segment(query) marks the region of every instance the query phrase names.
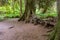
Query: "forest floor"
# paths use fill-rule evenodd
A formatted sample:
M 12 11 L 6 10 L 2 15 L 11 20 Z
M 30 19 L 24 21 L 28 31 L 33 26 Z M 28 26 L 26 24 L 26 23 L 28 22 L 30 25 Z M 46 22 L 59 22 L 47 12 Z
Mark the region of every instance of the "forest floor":
M 16 17 L 15 19 L 11 19 L 5 20 L 1 22 L 0 23 L 0 40 L 47 40 L 48 37 L 46 36 L 42 36 L 48 33 L 46 32 L 50 29 L 44 28 L 44 26 L 39 25 L 35 25 L 31 23 L 18 22 L 17 20 L 18 20 Z

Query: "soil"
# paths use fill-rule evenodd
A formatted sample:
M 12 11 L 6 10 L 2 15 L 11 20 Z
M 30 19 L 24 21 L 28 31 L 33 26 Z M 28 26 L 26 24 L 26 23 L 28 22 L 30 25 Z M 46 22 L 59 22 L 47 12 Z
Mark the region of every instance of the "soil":
M 35 25 L 31 23 L 18 22 L 18 18 L 13 18 L 15 19 L 11 19 L 5 20 L 1 22 L 0 23 L 0 40 L 47 40 L 48 36 L 42 36 L 48 33 L 46 32 L 50 29 L 44 28 L 44 26 L 39 25 Z

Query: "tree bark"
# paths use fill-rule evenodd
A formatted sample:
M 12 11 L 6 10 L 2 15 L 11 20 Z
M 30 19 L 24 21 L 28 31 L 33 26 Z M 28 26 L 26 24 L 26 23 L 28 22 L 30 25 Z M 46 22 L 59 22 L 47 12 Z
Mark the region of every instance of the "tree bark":
M 20 0 L 20 17 L 22 14 L 22 0 Z
M 57 8 L 58 18 L 57 23 L 54 29 L 54 33 L 53 31 L 52 33 L 49 40 L 60 40 L 60 0 L 57 0 Z
M 32 13 L 33 15 L 35 11 L 33 7 L 35 6 L 33 6 L 34 4 L 32 6 L 33 1 L 32 0 L 28 1 L 30 0 L 26 0 L 25 5 L 25 11 L 23 15 L 18 21 L 21 21 L 22 20 L 26 22 L 30 22 L 31 16 L 32 18 Z

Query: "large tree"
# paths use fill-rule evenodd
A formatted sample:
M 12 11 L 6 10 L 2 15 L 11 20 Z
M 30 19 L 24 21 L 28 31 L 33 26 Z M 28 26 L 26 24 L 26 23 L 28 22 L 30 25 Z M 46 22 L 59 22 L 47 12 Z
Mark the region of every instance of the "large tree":
M 21 20 L 25 20 L 26 22 L 30 21 L 30 17 L 31 18 L 33 13 L 35 13 L 35 2 L 34 4 L 35 0 L 25 0 L 25 9 L 24 13 L 21 18 L 20 20 L 19 18 L 19 22 Z
M 31 21 L 29 20 L 33 18 L 31 17 L 34 17 L 36 9 L 36 5 L 38 5 L 40 10 L 40 8 L 43 8 L 44 9 L 42 13 L 45 13 L 47 11 L 48 7 L 51 7 L 53 2 L 56 0 L 25 0 L 25 12 L 24 13 L 19 20 L 20 21 L 21 20 L 25 20 L 27 22 Z
M 60 0 L 57 0 L 57 8 L 58 18 L 56 26 L 55 25 L 54 29 L 51 34 L 49 38 L 49 40 L 60 40 Z

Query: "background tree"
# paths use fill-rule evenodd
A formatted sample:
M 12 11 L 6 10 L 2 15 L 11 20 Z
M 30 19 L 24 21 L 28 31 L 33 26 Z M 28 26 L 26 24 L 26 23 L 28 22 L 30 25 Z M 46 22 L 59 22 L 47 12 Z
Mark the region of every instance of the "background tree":
M 20 0 L 20 17 L 22 14 L 22 0 Z
M 4 5 L 8 3 L 8 0 L 0 0 L 0 6 Z

